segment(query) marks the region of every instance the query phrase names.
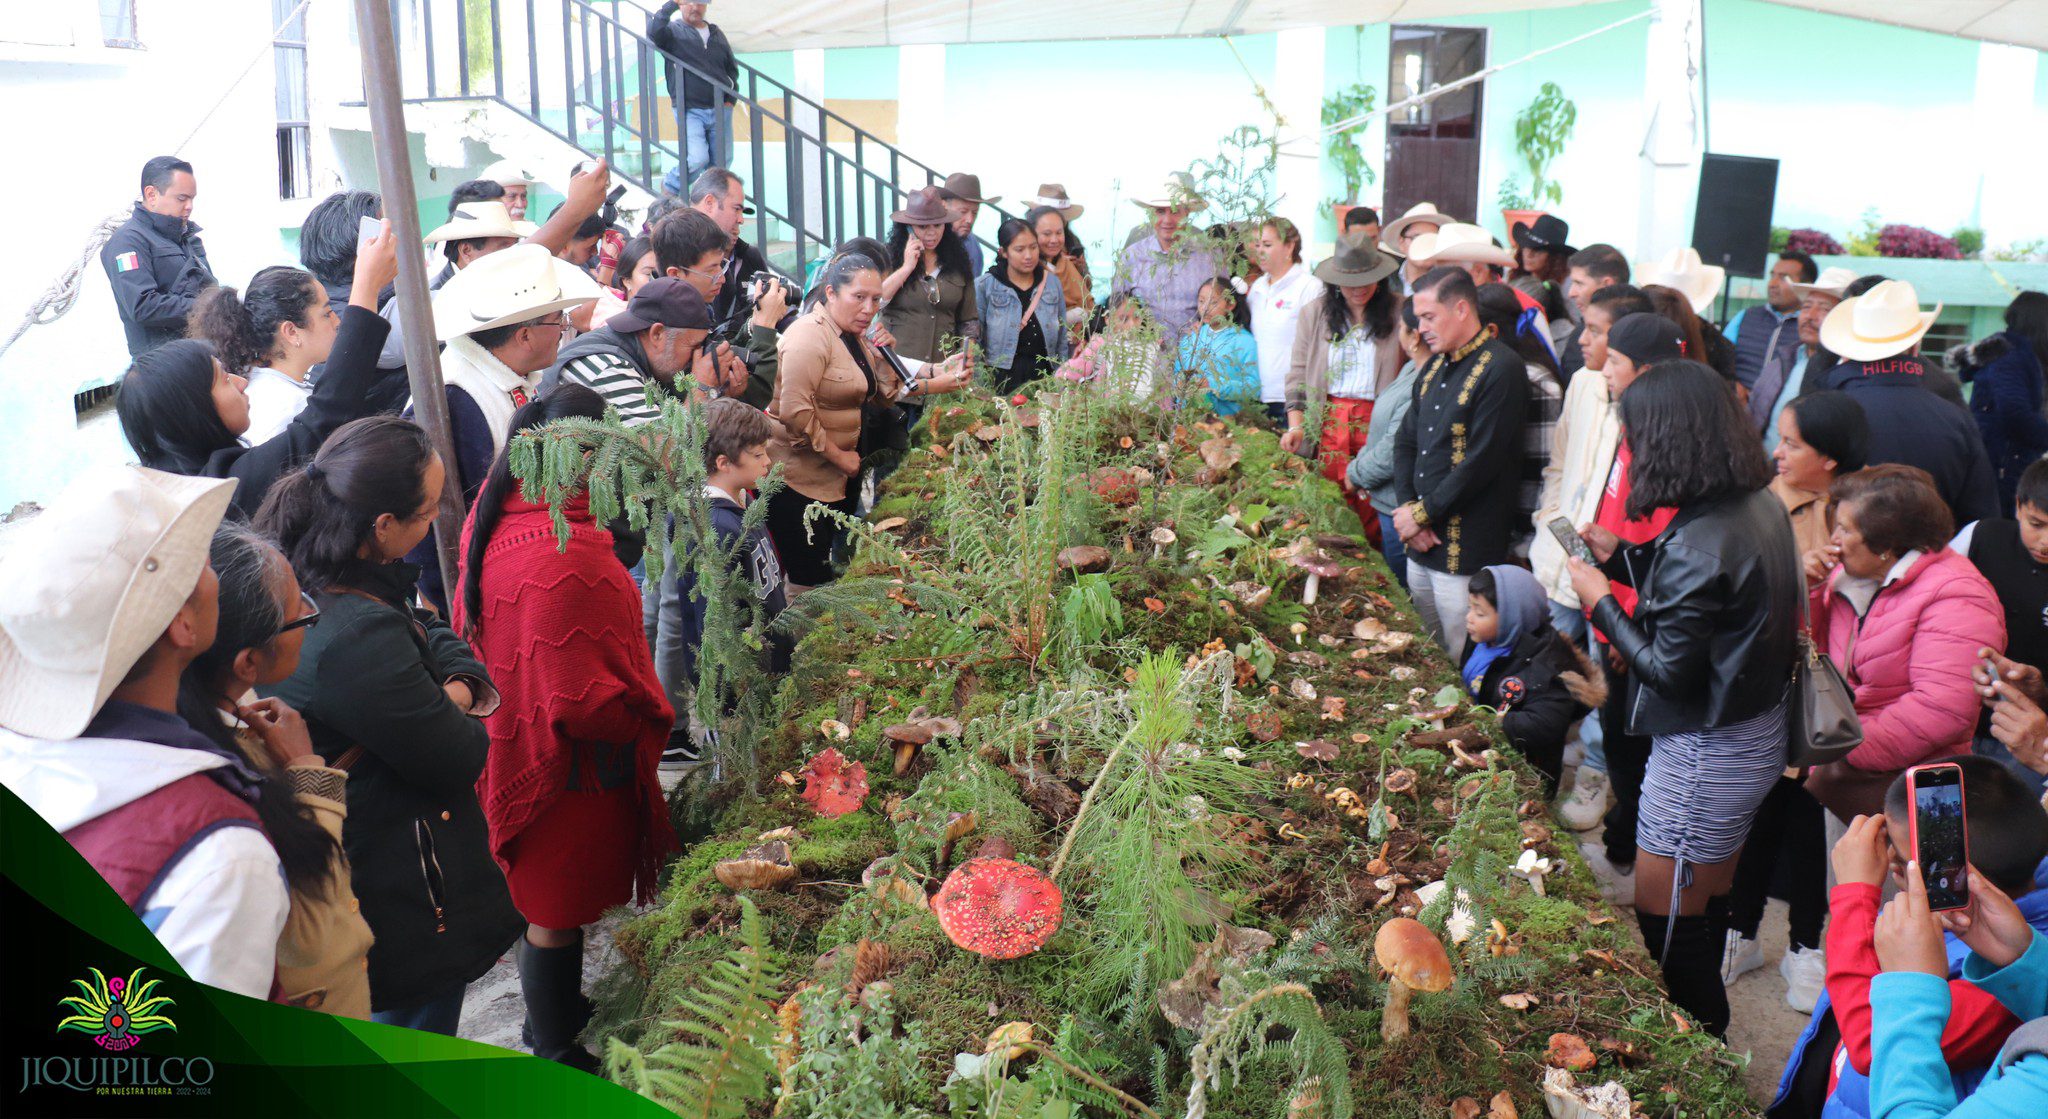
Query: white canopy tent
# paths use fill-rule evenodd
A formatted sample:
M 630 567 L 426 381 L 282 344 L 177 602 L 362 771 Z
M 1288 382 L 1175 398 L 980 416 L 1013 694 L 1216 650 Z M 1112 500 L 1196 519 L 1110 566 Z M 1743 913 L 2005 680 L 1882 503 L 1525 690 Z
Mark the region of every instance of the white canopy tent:
M 1586 0 L 1258 0 L 941 0 L 798 0 L 780 4 L 733 3 L 716 5 L 712 17 L 741 49 L 752 51 L 921 44 L 955 44 L 1047 40 L 1211 36 L 1261 33 L 1303 27 L 1426 21 L 1439 18 L 1580 5 Z M 1774 0 L 1789 6 L 2048 51 L 2048 0 L 1793 0 Z

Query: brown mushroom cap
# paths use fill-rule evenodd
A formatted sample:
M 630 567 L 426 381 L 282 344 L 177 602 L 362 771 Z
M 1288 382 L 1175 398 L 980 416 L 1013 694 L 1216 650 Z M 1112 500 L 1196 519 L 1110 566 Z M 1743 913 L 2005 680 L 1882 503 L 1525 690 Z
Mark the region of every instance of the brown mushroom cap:
M 1077 545 L 1065 549 L 1058 553 L 1056 559 L 1060 566 L 1083 572 L 1098 571 L 1105 569 L 1109 565 L 1111 554 L 1107 548 L 1095 545 Z
M 1161 526 L 1151 530 L 1150 539 L 1155 545 L 1167 545 L 1176 542 L 1177 536 L 1170 527 Z
M 883 737 L 890 742 L 919 746 L 929 744 L 936 736 L 930 728 L 911 723 L 886 726 L 882 732 Z
M 1335 558 L 1320 550 L 1314 550 L 1290 556 L 1287 561 L 1291 565 L 1324 578 L 1336 578 L 1343 574 L 1344 568 Z
M 798 870 L 791 864 L 788 844 L 780 839 L 748 849 L 741 857 L 717 862 L 713 869 L 714 877 L 722 884 L 735 891 L 778 888 L 796 877 Z
M 1419 992 L 1439 992 L 1448 988 L 1452 981 L 1450 962 L 1443 944 L 1428 927 L 1411 918 L 1396 917 L 1382 925 L 1375 939 L 1375 956 L 1380 965 L 1401 982 Z

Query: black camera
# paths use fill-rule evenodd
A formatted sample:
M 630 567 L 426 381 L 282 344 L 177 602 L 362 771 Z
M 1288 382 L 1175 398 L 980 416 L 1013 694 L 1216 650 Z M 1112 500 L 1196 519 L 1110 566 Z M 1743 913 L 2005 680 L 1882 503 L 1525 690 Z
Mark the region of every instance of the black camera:
M 781 288 L 786 306 L 794 309 L 799 303 L 801 294 L 793 283 L 774 271 L 767 269 L 757 271 L 746 280 L 744 288 L 748 303 L 758 305 L 767 292 L 770 283 Z

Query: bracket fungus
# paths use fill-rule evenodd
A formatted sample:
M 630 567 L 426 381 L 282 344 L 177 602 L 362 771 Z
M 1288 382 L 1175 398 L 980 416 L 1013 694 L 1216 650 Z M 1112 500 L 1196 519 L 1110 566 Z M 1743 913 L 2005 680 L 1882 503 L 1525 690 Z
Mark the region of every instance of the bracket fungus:
M 1452 980 L 1450 962 L 1443 944 L 1428 927 L 1411 918 L 1395 917 L 1382 925 L 1375 939 L 1375 958 L 1389 974 L 1388 994 L 1382 1023 L 1382 1039 L 1389 1044 L 1401 1041 L 1410 1033 L 1409 1005 L 1412 992 L 1437 993 L 1449 988 Z
M 1043 946 L 1060 927 L 1063 909 L 1062 895 L 1051 879 L 1039 870 L 1007 859 L 983 856 L 966 861 L 949 875 L 933 900 L 933 908 L 943 930 L 956 946 L 993 959 L 1010 959 L 1030 954 Z

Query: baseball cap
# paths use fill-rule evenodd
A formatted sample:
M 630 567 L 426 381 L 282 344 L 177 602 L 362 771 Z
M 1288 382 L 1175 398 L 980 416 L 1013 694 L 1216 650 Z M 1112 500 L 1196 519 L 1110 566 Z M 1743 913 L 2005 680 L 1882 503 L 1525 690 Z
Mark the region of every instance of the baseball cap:
M 619 333 L 638 333 L 657 323 L 672 329 L 688 329 L 711 330 L 712 323 L 709 309 L 695 287 L 675 277 L 661 277 L 648 281 L 633 294 L 625 311 L 614 315 L 605 323 Z
M 1609 350 L 1623 355 L 1639 368 L 1661 361 L 1685 358 L 1683 336 L 1677 324 L 1660 314 L 1637 311 L 1623 317 L 1609 330 L 1607 340 Z

